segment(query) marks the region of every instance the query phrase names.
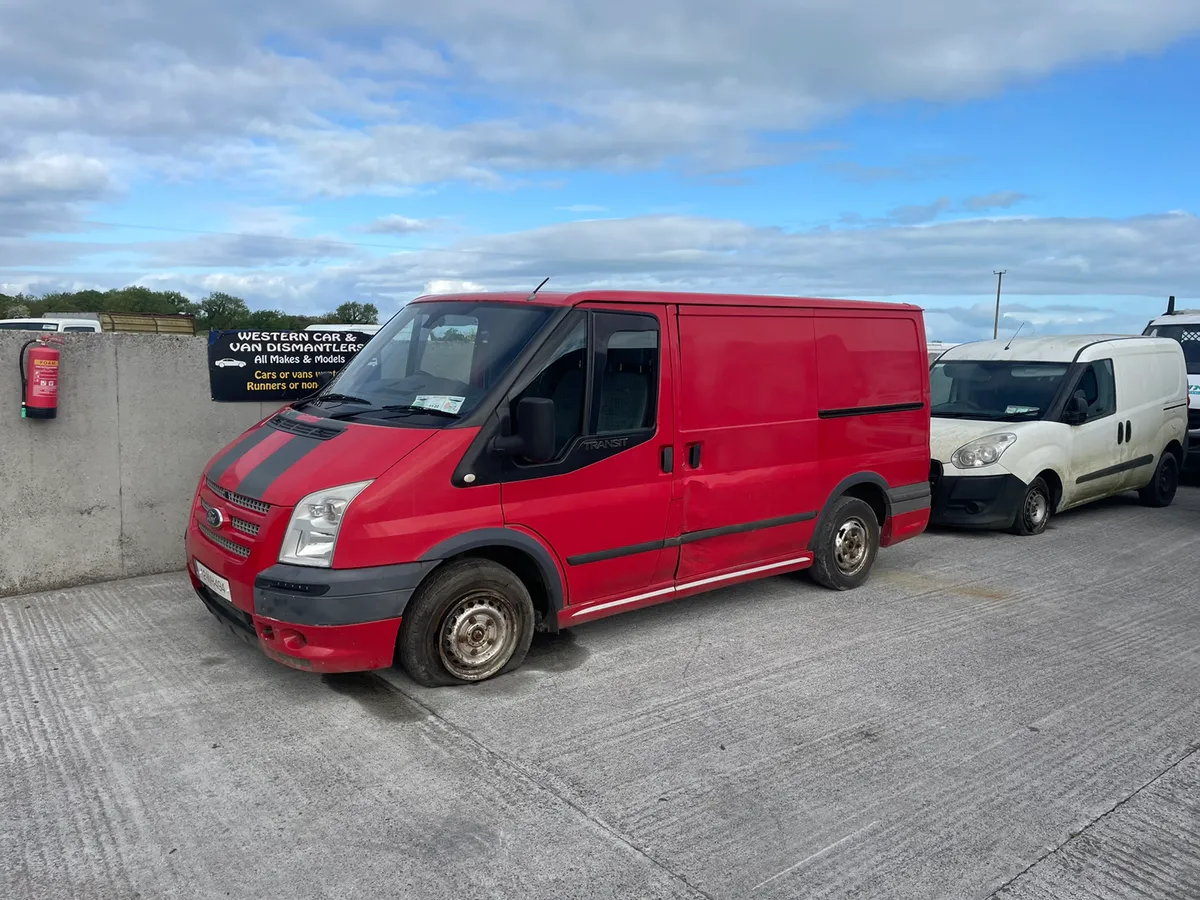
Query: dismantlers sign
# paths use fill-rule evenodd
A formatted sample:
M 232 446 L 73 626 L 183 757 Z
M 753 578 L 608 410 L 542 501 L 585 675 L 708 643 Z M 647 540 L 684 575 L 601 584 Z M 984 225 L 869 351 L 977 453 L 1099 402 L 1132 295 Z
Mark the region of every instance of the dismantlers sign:
M 323 387 L 342 367 L 360 351 L 369 338 L 369 334 L 343 330 L 289 332 L 240 330 L 214 331 L 209 334 L 208 360 L 211 397 L 216 402 L 257 402 L 265 399 L 287 401 L 304 397 Z

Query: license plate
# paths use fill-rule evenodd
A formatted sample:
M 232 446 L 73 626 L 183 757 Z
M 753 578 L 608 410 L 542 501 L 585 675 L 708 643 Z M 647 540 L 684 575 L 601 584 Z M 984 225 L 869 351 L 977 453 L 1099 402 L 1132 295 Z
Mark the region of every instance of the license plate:
M 226 601 L 232 603 L 229 581 L 218 575 L 196 560 L 194 566 L 198 579 L 211 590 Z

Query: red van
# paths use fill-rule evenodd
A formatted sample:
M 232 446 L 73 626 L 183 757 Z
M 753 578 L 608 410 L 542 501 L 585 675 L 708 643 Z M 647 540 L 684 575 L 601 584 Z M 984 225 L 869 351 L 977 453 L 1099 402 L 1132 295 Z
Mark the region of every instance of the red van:
M 422 685 L 478 682 L 521 665 L 535 630 L 551 630 L 753 579 L 807 568 L 822 586 L 847 590 L 865 582 L 879 549 L 922 533 L 929 518 L 929 370 L 921 309 L 897 304 L 749 296 L 592 291 L 569 294 L 484 294 L 419 298 L 405 306 L 321 392 L 260 422 L 215 456 L 199 481 L 186 540 L 190 578 L 207 608 L 282 664 L 316 672 L 362 671 L 400 664 Z

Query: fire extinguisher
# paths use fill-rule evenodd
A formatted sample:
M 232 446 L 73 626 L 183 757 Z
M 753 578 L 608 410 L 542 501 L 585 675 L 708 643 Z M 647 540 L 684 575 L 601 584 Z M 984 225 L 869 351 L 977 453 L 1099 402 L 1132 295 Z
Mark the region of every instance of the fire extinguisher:
M 48 344 L 55 339 L 39 338 L 27 342 L 22 346 L 19 356 L 19 364 L 23 394 L 21 412 L 22 418 L 43 419 L 56 419 L 60 363 L 60 351 Z

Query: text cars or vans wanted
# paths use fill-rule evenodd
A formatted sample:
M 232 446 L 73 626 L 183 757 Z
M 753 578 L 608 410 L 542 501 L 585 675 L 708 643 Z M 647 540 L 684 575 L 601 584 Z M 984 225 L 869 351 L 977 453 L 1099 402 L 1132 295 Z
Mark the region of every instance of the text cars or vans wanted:
M 319 672 L 369 670 L 400 663 L 425 685 L 479 681 L 519 665 L 536 629 L 550 630 L 756 578 L 804 569 L 829 588 L 854 588 L 867 578 L 878 549 L 921 533 L 929 516 L 929 373 L 921 310 L 897 304 L 716 295 L 589 292 L 563 295 L 480 295 L 419 298 L 393 317 L 321 392 L 264 420 L 215 456 L 199 481 L 186 540 L 192 584 L 211 611 L 286 665 Z
M 944 525 L 1010 529 L 1019 534 L 1041 533 L 1053 513 L 1126 491 L 1137 490 L 1148 505 L 1167 506 L 1174 497 L 1184 453 L 1187 422 L 1187 376 L 1180 344 L 1163 338 L 1093 335 L 1000 340 L 957 345 L 941 356 L 931 369 L 933 522 Z

